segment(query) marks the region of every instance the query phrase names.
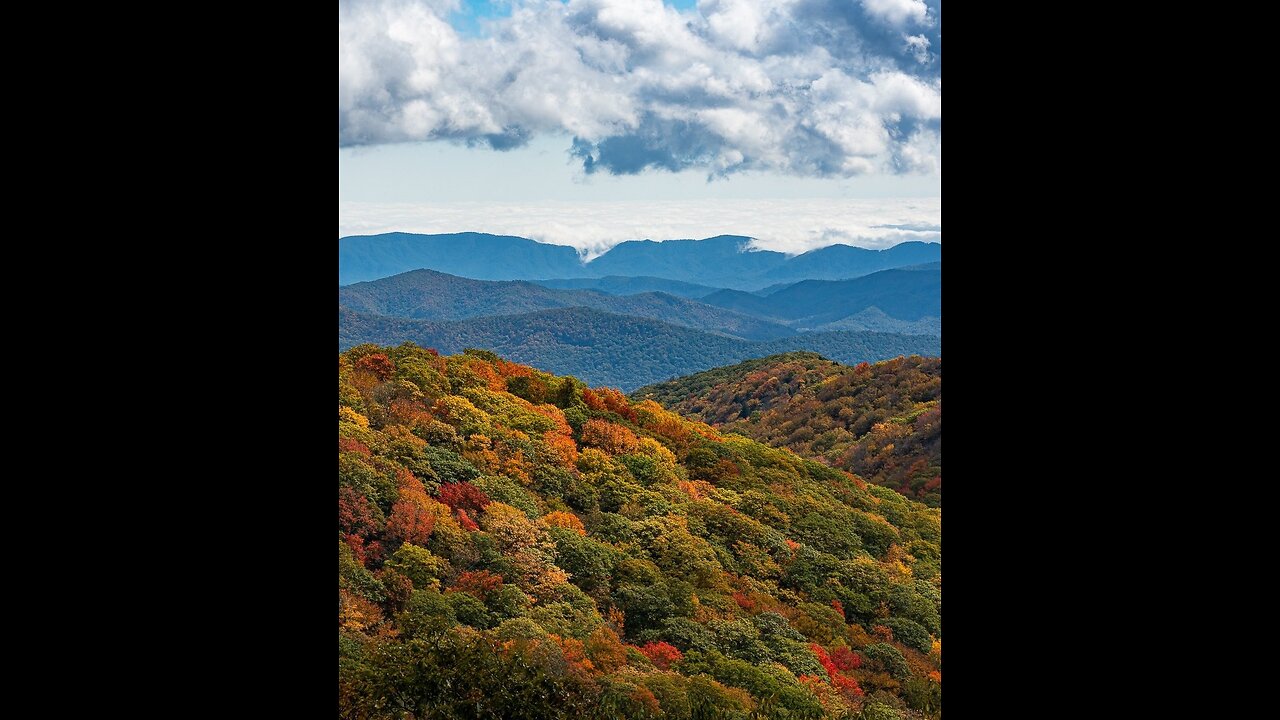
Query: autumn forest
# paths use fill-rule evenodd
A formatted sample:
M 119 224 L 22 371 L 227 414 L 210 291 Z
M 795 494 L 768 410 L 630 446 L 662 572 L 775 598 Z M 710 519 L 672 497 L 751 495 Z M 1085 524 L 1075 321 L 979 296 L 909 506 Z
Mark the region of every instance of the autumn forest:
M 451 355 L 405 342 L 395 347 L 361 343 L 338 355 L 339 717 L 355 720 L 449 718 L 888 719 L 941 717 L 941 360 L 914 356 L 845 366 L 809 352 L 772 356 L 640 389 L 629 396 L 472 349 Z

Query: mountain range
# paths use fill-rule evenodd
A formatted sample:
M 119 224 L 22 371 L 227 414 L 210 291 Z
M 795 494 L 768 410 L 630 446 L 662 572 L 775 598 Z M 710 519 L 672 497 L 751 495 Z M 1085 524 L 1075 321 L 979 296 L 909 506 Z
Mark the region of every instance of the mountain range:
M 699 241 L 628 242 L 583 265 L 572 248 L 541 244 L 525 238 L 464 233 L 429 236 L 393 233 L 340 240 L 342 272 L 385 272 L 407 262 L 432 266 L 338 286 L 340 351 L 368 342 L 389 345 L 410 341 L 451 354 L 469 348 L 488 349 L 553 372 L 628 389 L 761 356 L 800 350 L 816 352 L 841 363 L 877 361 L 905 354 L 939 355 L 941 343 L 941 265 L 939 244 L 906 243 L 882 252 L 836 245 L 792 258 L 776 252 L 743 250 L 749 238 L 724 235 Z M 837 279 L 778 280 L 794 273 L 841 276 Z M 548 276 L 536 282 L 512 276 Z
M 571 374 L 597 385 L 607 385 L 629 390 L 654 382 L 752 358 L 794 350 L 810 350 L 845 363 L 872 361 L 910 354 L 940 355 L 941 338 L 874 332 L 840 331 L 805 333 L 763 341 L 751 341 L 644 318 L 579 307 L 552 309 L 519 314 L 476 317 L 460 320 L 425 320 L 372 314 L 339 305 L 339 350 L 366 343 L 389 345 L 408 341 L 449 354 L 468 348 L 483 348 L 558 374 Z
M 721 290 L 701 298 L 701 302 L 763 318 L 775 319 L 801 329 L 817 329 L 874 308 L 883 316 L 909 322 L 941 317 L 941 264 L 934 263 L 920 266 L 916 269 L 898 269 L 884 270 L 848 280 L 806 280 L 785 286 L 766 295 L 729 289 Z
M 339 287 L 339 304 L 362 313 L 426 320 L 460 320 L 484 316 L 517 314 L 539 310 L 579 307 L 659 320 L 675 325 L 752 340 L 765 340 L 793 335 L 797 332 L 782 324 L 661 292 L 645 292 L 622 296 L 591 290 L 554 289 L 524 281 L 482 281 L 459 277 L 431 270 L 417 270 L 374 281 Z
M 428 235 L 394 232 L 368 236 L 352 236 L 339 239 L 339 285 L 381 278 L 412 270 L 427 268 L 476 279 L 508 280 L 581 276 L 582 265 L 577 251 L 571 247 L 546 244 L 519 237 L 470 232 Z
M 365 236 L 350 236 L 339 239 L 339 285 L 377 279 L 416 269 L 426 268 L 476 279 L 493 280 L 526 280 L 622 277 L 652 277 L 723 288 L 753 290 L 784 282 L 811 279 L 847 279 L 890 268 L 941 261 L 941 244 L 909 241 L 881 251 L 834 244 L 793 257 L 780 252 L 749 249 L 751 237 L 724 235 L 698 240 L 642 240 L 622 242 L 586 263 L 572 247 L 540 243 L 527 238 L 470 232 L 428 235 L 397 232 Z
M 697 299 L 721 290 L 722 288 L 649 276 L 630 277 L 624 276 L 607 276 L 598 278 L 561 278 L 533 280 L 536 284 L 551 288 L 564 289 L 591 289 L 615 295 L 627 295 L 646 292 L 662 292 L 692 299 Z

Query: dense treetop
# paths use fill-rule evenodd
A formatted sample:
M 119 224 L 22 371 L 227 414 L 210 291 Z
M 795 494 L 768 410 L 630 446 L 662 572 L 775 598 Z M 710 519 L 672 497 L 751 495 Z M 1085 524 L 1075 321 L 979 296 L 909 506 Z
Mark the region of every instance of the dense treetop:
M 851 366 L 835 363 L 815 353 L 797 352 L 756 359 L 641 388 L 632 394 L 633 399 L 652 399 L 666 408 L 774 446 L 785 447 L 804 457 L 815 458 L 934 506 L 941 504 L 941 358 L 913 356 Z
M 339 355 L 338 461 L 340 716 L 344 718 L 864 718 L 937 717 L 940 710 L 940 512 L 847 473 L 681 417 L 654 402 L 630 400 L 616 390 L 586 387 L 573 377 L 557 377 L 476 349 L 446 357 L 408 343 L 395 347 L 359 345 Z

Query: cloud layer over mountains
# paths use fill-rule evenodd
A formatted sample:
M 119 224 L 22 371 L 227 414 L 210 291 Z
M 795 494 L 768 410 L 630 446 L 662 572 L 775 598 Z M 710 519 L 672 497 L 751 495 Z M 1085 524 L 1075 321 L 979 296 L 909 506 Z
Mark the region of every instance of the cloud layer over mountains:
M 701 0 L 696 10 L 680 12 L 655 0 L 514 0 L 511 16 L 488 21 L 486 37 L 461 37 L 446 19 L 457 0 L 374 0 L 340 3 L 339 147 L 426 140 L 454 140 L 501 150 L 521 146 L 538 134 L 572 134 L 571 151 L 586 173 L 632 174 L 648 169 L 699 169 L 718 176 L 752 169 L 815 177 L 851 176 L 867 173 L 940 173 L 941 98 L 940 61 L 940 0 Z
M 838 243 L 880 250 L 907 241 L 941 242 L 941 198 L 891 198 L 887 199 L 737 199 L 646 202 L 414 203 L 339 202 L 339 236 L 400 231 L 426 233 L 445 233 L 470 230 L 527 237 L 544 242 L 575 247 L 592 259 L 622 241 L 640 239 L 704 238 L 722 234 L 753 236 L 755 248 L 796 254 Z

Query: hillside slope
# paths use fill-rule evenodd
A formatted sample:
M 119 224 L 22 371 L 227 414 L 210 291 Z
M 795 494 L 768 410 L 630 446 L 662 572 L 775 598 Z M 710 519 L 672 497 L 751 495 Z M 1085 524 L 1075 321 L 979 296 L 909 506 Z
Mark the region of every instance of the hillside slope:
M 389 348 L 364 345 L 339 356 L 338 463 L 339 717 L 366 720 L 516 718 L 723 720 L 874 717 L 936 716 L 941 706 L 940 512 L 813 461 L 681 418 L 651 402 L 630 402 L 615 391 L 597 390 L 477 351 L 445 358 L 410 345 Z
M 940 355 L 942 342 L 936 337 L 848 331 L 809 333 L 767 341 L 753 342 L 705 332 L 648 319 L 608 313 L 586 308 L 569 308 L 512 315 L 474 318 L 460 321 L 426 321 L 366 314 L 339 306 L 339 350 L 344 350 L 362 343 L 397 344 L 407 340 L 451 354 L 469 347 L 487 347 L 519 362 L 531 364 L 559 374 L 572 374 L 590 382 L 630 390 L 643 385 L 755 357 L 800 349 L 811 350 L 843 362 L 873 361 L 908 354 Z
M 485 281 L 469 279 L 431 270 L 417 270 L 386 278 L 339 287 L 339 304 L 365 313 L 426 320 L 461 320 L 474 317 L 517 314 L 539 310 L 575 307 L 585 307 L 619 314 L 650 318 L 676 325 L 753 340 L 765 340 L 794 335 L 795 331 L 781 324 L 660 292 L 650 292 L 619 296 L 593 290 L 552 289 L 526 281 Z
M 941 504 L 941 358 L 913 356 L 854 366 L 841 365 L 813 353 L 792 353 L 757 359 L 641 388 L 631 395 L 637 399 L 651 399 L 676 412 L 802 455 L 817 458 L 875 483 L 936 506 Z

